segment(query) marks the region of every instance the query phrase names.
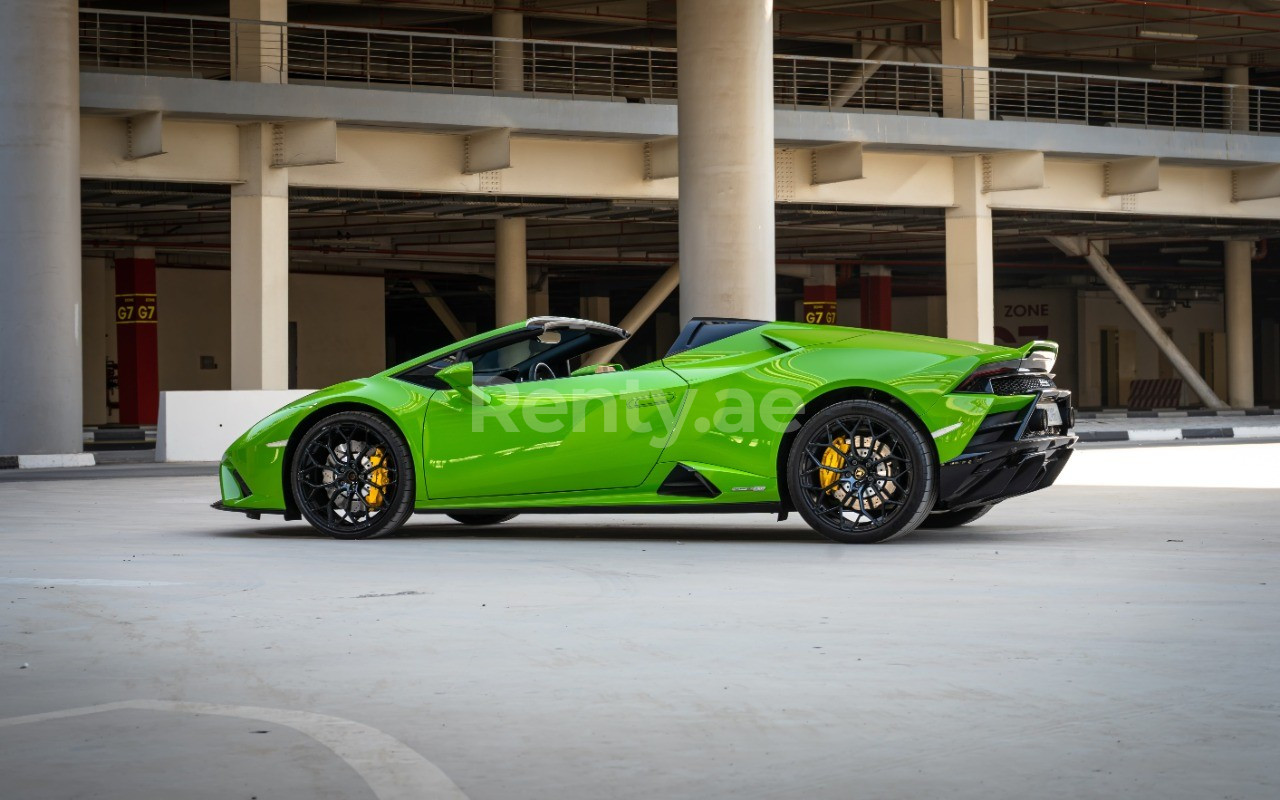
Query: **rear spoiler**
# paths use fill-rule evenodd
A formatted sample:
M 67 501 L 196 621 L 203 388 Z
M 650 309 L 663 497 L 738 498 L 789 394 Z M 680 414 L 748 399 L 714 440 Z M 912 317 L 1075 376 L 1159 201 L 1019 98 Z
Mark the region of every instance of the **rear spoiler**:
M 1018 349 L 1023 368 L 1037 371 L 1052 372 L 1059 353 L 1059 347 L 1056 342 L 1045 340 L 1035 340 Z

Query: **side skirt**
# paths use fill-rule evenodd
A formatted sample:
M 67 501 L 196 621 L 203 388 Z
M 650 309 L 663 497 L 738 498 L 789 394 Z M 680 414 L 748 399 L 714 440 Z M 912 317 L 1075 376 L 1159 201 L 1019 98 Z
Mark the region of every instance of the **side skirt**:
M 487 513 L 538 514 L 631 513 L 669 514 L 690 513 L 763 513 L 778 514 L 782 512 L 781 502 L 759 502 L 755 503 L 726 503 L 654 505 L 611 505 L 544 507 L 483 507 L 415 509 L 414 514 Z

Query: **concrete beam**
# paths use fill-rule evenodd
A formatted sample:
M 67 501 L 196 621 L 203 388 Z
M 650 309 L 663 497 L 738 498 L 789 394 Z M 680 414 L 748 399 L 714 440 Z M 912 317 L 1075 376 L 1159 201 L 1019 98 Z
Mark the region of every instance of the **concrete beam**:
M 1160 159 L 1152 157 L 1137 157 L 1106 162 L 1104 166 L 1103 196 L 1127 195 L 1158 191 L 1160 187 Z
M 1160 165 L 1160 192 L 1108 197 L 1102 193 L 1104 162 L 1044 157 L 1045 186 L 1033 189 L 993 191 L 984 195 L 991 208 L 998 210 L 1212 216 L 1227 219 L 1280 218 L 1280 197 L 1237 202 L 1232 199 L 1233 170 L 1221 166 Z M 336 134 L 342 163 L 288 169 L 292 186 L 481 194 L 486 175 L 459 176 L 464 144 L 460 135 L 338 126 Z M 674 180 L 644 180 L 644 142 L 512 137 L 512 167 L 499 171 L 504 194 L 675 200 L 679 183 Z M 123 158 L 127 132 L 122 118 L 82 116 L 80 120 L 80 176 L 86 178 L 234 184 L 241 181 L 237 126 L 227 123 L 179 120 L 164 116 L 165 155 L 130 161 Z M 953 158 L 941 152 L 891 153 L 863 146 L 863 179 L 816 185 L 800 176 L 811 174 L 813 145 L 776 151 L 793 159 L 793 195 L 778 202 L 944 207 L 953 205 Z M 1270 140 L 1266 137 L 1237 136 L 1242 139 Z
M 1231 194 L 1233 202 L 1275 198 L 1280 197 L 1280 163 L 1231 170 Z
M 671 265 L 620 322 L 618 326 L 633 335 L 679 285 L 680 275 L 679 262 Z M 606 345 L 588 356 L 585 363 L 596 364 L 606 363 L 612 360 L 629 339 Z
M 842 108 L 853 98 L 880 69 L 883 61 L 907 61 L 905 48 L 895 45 L 878 45 L 865 59 L 871 63 L 860 64 L 840 86 L 833 91 L 829 104 L 831 108 Z
M 810 176 L 812 185 L 825 185 L 864 178 L 863 163 L 863 145 L 858 141 L 838 144 L 815 148 L 811 151 Z
M 983 156 L 983 193 L 1015 190 L 1038 189 L 1045 186 L 1045 168 L 1044 153 L 1036 151 L 995 153 Z
M 444 325 L 456 342 L 467 337 L 467 332 L 451 309 L 426 278 L 411 278 L 411 283 L 418 292 L 422 295 L 423 299 Z
M 670 137 L 649 141 L 644 144 L 644 171 L 646 180 L 655 180 L 678 177 L 679 173 L 678 162 L 678 139 L 674 137 Z
M 463 137 L 463 173 L 468 175 L 506 169 L 512 166 L 511 149 L 511 128 L 496 128 L 468 134 Z
M 512 128 L 526 135 L 543 134 L 589 139 L 646 140 L 677 135 L 677 106 L 670 104 L 618 103 L 550 96 L 496 96 L 416 90 L 414 97 L 430 98 L 425 102 L 406 102 L 405 92 L 315 85 L 274 86 L 256 83 L 100 73 L 80 74 L 82 112 L 117 115 L 163 110 L 167 119 L 208 118 L 212 108 L 234 121 L 339 118 L 347 125 L 406 128 L 456 134 L 487 128 Z M 1045 122 L 954 119 L 874 113 L 817 113 L 813 110 L 778 109 L 774 113 L 775 136 L 779 143 L 800 147 L 855 141 L 879 148 L 932 149 L 950 154 L 1023 150 L 1033 147 L 1049 156 L 1074 156 L 1101 160 L 1151 156 L 1188 163 L 1244 166 L 1275 161 L 1275 143 L 1270 136 L 1244 136 L 1227 132 L 1082 126 Z
M 336 120 L 323 119 L 273 124 L 273 146 L 271 166 L 275 168 L 337 164 L 337 131 Z
M 129 161 L 166 154 L 162 142 L 162 113 L 158 112 L 146 112 L 129 117 L 126 121 L 126 151 L 125 158 Z

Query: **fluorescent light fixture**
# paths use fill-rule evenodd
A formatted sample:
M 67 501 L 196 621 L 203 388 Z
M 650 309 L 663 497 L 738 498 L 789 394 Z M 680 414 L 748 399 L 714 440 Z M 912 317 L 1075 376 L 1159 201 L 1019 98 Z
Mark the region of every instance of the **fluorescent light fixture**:
M 1209 246 L 1205 245 L 1201 246 L 1191 245 L 1186 246 L 1166 246 L 1159 249 L 1160 254 L 1200 253 L 1209 252 Z
M 1163 40 L 1170 41 L 1193 41 L 1198 39 L 1198 35 L 1193 33 L 1142 29 L 1138 31 L 1138 36 L 1142 38 Z

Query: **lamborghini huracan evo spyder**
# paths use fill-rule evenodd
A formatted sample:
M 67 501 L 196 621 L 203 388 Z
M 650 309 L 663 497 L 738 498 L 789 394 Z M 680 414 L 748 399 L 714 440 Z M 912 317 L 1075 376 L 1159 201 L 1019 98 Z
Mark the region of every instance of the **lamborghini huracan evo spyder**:
M 878 543 L 921 527 L 951 527 L 971 522 L 1002 500 L 1052 485 L 1073 451 L 1071 394 L 1055 386 L 1052 373 L 1058 345 L 1040 340 L 1016 349 L 896 333 L 809 324 L 713 318 L 693 319 L 664 358 L 630 369 L 594 363 L 599 350 L 629 338 L 619 327 L 570 318 L 537 317 L 444 347 L 371 377 L 337 384 L 289 404 L 256 424 L 230 446 L 220 464 L 221 510 L 305 519 L 318 530 L 342 539 L 391 535 L 414 513 L 439 512 L 467 525 L 497 524 L 522 512 L 772 512 L 797 511 L 818 533 L 842 543 Z

